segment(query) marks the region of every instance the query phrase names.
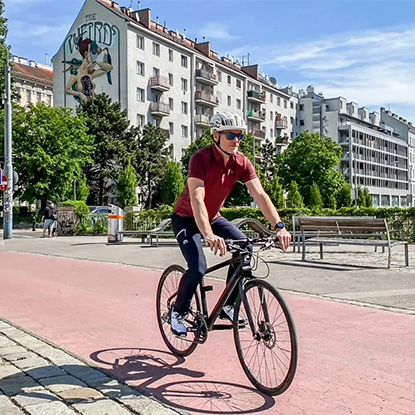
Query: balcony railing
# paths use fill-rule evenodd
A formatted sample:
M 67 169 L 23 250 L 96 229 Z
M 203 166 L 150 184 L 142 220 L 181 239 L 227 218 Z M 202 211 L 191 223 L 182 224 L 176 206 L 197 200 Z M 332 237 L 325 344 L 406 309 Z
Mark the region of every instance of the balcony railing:
M 150 105 L 150 111 L 152 115 L 157 116 L 166 116 L 170 114 L 170 108 L 168 104 L 161 102 L 152 102 Z
M 286 118 L 284 117 L 282 118 L 276 118 L 275 121 L 275 128 L 278 129 L 286 129 L 288 125 L 288 122 Z
M 195 94 L 195 101 L 200 104 L 212 107 L 216 107 L 218 104 L 218 99 L 216 96 L 205 91 L 196 91 Z
M 206 115 L 201 114 L 197 114 L 195 117 L 195 124 L 204 127 L 209 127 L 210 125 L 210 117 Z
M 161 92 L 167 91 L 170 89 L 169 80 L 167 77 L 163 76 L 154 76 L 150 78 L 149 83 L 150 88 L 155 89 L 153 90 L 163 91 Z
M 212 85 L 216 85 L 218 84 L 218 80 L 216 74 L 212 72 L 202 69 L 197 69 L 196 72 L 196 80 L 202 82 Z
M 264 131 L 258 130 L 252 130 L 250 134 L 254 137 L 256 138 L 265 139 L 265 135 L 266 135 Z
M 249 120 L 261 122 L 265 120 L 266 114 L 265 110 L 260 111 L 256 111 L 252 110 L 247 112 L 247 117 Z
M 256 102 L 261 102 L 259 103 L 265 102 L 265 92 L 261 92 L 254 90 L 250 90 L 247 92 L 247 96 L 248 100 Z
M 289 138 L 287 137 L 277 137 L 275 140 L 275 144 L 278 145 L 288 145 L 289 143 Z

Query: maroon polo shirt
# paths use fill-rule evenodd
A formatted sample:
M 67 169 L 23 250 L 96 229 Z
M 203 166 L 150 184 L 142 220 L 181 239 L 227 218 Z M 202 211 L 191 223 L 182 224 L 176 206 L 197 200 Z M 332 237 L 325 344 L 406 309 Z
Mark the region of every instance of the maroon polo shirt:
M 205 202 L 210 222 L 219 215 L 219 211 L 223 206 L 227 198 L 234 188 L 238 181 L 245 183 L 257 177 L 254 167 L 248 158 L 240 152 L 231 156 L 225 166 L 224 160 L 220 152 L 215 145 L 197 151 L 190 160 L 188 177 L 198 178 L 204 182 L 205 190 Z M 176 204 L 174 211 L 178 216 L 193 217 L 188 186 L 186 187 Z

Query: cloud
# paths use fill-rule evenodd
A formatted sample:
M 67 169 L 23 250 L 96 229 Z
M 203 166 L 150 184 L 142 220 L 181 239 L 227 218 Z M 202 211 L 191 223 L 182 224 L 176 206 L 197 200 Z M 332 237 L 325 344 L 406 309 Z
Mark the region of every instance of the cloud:
M 398 30 L 372 31 L 357 34 L 345 33 L 339 34 L 326 39 L 321 39 L 282 46 L 278 45 L 268 45 L 264 47 L 250 48 L 257 51 L 256 59 L 265 70 L 289 74 L 291 78 L 290 83 L 299 84 L 303 83 L 302 89 L 308 85 L 313 85 L 327 97 L 342 96 L 363 106 L 376 106 L 389 104 L 409 108 L 415 122 L 415 102 L 413 96 L 415 81 L 415 27 Z
M 207 39 L 226 40 L 235 40 L 236 36 L 231 35 L 228 28 L 227 29 L 226 24 L 219 22 L 210 22 L 205 25 L 197 30 L 198 36 L 203 36 Z
M 38 42 L 44 40 L 50 40 L 56 43 L 55 39 L 59 37 L 63 39 L 66 33 L 69 29 L 70 25 L 69 23 L 52 25 L 45 23 L 33 24 L 28 24 L 27 22 L 16 20 L 10 23 L 10 31 L 12 31 L 14 39 L 19 40 L 26 39 L 30 39 L 30 42 Z

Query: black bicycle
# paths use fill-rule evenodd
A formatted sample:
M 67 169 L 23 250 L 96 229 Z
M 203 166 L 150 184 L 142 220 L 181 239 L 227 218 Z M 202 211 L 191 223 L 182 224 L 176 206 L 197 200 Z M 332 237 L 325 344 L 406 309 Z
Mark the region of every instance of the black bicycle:
M 256 388 L 267 395 L 278 395 L 286 391 L 292 382 L 296 371 L 298 356 L 296 333 L 292 317 L 287 306 L 278 290 L 262 279 L 252 276 L 252 271 L 256 271 L 260 252 L 275 246 L 275 240 L 267 237 L 258 239 L 226 240 L 228 249 L 236 254 L 234 257 L 209 268 L 206 275 L 231 264 L 235 264 L 235 270 L 211 313 L 208 312 L 206 292 L 213 290 L 212 286 L 205 285 L 202 280 L 192 301 L 189 313 L 185 317 L 188 334 L 184 337 L 177 336 L 171 331 L 170 317 L 177 293 L 178 286 L 185 269 L 178 265 L 171 265 L 162 274 L 157 291 L 157 318 L 162 337 L 168 348 L 176 355 L 184 357 L 190 355 L 198 345 L 205 342 L 210 331 L 224 329 L 233 329 L 235 343 L 239 360 L 247 377 Z M 216 323 L 224 304 L 234 289 L 238 289 L 239 294 L 235 304 L 234 320 L 232 324 Z M 252 253 L 246 247 L 257 243 L 261 246 Z

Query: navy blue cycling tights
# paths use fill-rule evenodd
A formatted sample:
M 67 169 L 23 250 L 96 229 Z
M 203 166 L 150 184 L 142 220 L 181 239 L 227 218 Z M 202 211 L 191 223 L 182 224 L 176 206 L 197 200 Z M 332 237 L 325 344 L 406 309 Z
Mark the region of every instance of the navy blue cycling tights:
M 183 217 L 173 214 L 172 219 L 172 227 L 182 253 L 187 263 L 188 268 L 181 279 L 179 286 L 178 295 L 174 309 L 178 312 L 183 315 L 188 312 L 192 298 L 197 288 L 197 286 L 205 274 L 207 269 L 207 264 L 205 255 L 203 251 L 202 236 L 193 217 Z M 225 239 L 243 239 L 247 237 L 235 226 L 223 217 L 219 217 L 210 224 L 214 234 Z M 227 304 L 234 304 L 238 293 L 237 288 L 228 299 Z M 228 271 L 228 280 L 233 272 L 235 266 L 231 265 Z

